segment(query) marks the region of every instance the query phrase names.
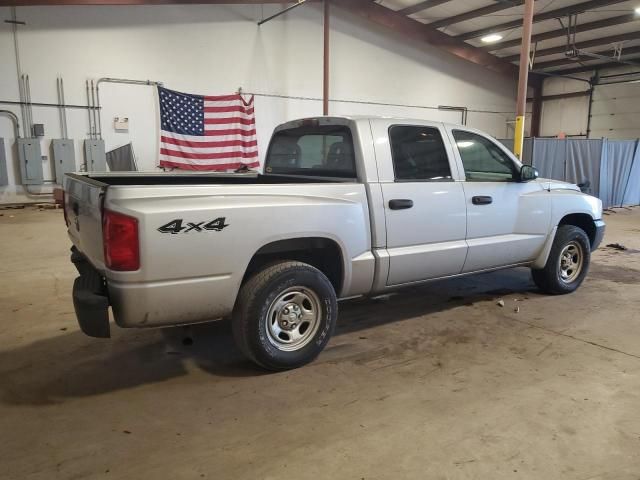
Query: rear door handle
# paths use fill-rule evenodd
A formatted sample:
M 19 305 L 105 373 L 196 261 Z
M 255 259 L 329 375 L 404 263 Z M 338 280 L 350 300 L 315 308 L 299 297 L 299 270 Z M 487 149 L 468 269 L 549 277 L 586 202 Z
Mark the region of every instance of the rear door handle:
M 491 196 L 473 196 L 472 199 L 472 203 L 475 205 L 484 205 L 491 204 L 493 200 Z
M 407 209 L 412 207 L 413 205 L 413 201 L 409 199 L 393 199 L 389 201 L 389 208 L 393 210 Z

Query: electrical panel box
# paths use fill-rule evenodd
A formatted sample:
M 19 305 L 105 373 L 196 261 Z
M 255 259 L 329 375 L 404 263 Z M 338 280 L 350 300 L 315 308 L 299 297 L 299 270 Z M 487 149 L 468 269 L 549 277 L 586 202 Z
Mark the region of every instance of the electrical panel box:
M 105 145 L 104 140 L 100 139 L 85 139 L 84 143 L 85 161 L 86 161 L 87 171 L 94 172 L 103 172 L 107 171 Z
M 5 147 L 4 138 L 0 138 L 0 186 L 8 185 L 8 177 Z
M 33 135 L 36 137 L 43 137 L 45 133 L 44 128 L 44 124 L 33 124 Z
M 70 139 L 52 139 L 52 156 L 54 165 L 56 184 L 63 185 L 65 174 L 77 171 L 75 156 L 74 141 Z
M 39 185 L 43 183 L 43 170 L 40 140 L 36 138 L 19 138 L 17 141 L 18 156 L 21 174 L 21 181 L 22 185 Z

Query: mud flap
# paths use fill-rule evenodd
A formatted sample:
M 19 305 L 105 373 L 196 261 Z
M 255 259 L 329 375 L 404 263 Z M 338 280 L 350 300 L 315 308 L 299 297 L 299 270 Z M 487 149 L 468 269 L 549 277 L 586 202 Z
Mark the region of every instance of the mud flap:
M 72 253 L 72 260 L 81 275 L 75 279 L 72 293 L 75 312 L 81 330 L 88 336 L 100 338 L 110 338 L 110 332 L 109 317 L 108 313 L 109 301 L 103 279 L 99 273 L 81 257 L 77 251 Z

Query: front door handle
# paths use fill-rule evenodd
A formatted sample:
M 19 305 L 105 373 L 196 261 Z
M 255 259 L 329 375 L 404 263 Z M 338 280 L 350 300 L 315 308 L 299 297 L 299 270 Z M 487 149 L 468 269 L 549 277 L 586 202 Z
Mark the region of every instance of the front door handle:
M 409 199 L 393 199 L 389 201 L 389 208 L 393 210 L 407 209 L 412 207 L 413 205 L 413 201 Z
M 484 205 L 491 204 L 493 200 L 491 196 L 473 196 L 472 199 L 472 203 L 475 205 Z

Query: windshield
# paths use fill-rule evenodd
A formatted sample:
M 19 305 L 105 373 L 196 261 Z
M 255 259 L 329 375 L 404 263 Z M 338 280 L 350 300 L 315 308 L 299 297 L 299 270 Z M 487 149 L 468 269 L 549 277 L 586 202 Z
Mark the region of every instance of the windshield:
M 356 178 L 356 173 L 353 143 L 349 127 L 338 125 L 314 125 L 282 130 L 275 133 L 270 144 L 265 164 L 265 173 L 270 174 L 292 174 L 310 176 Z

